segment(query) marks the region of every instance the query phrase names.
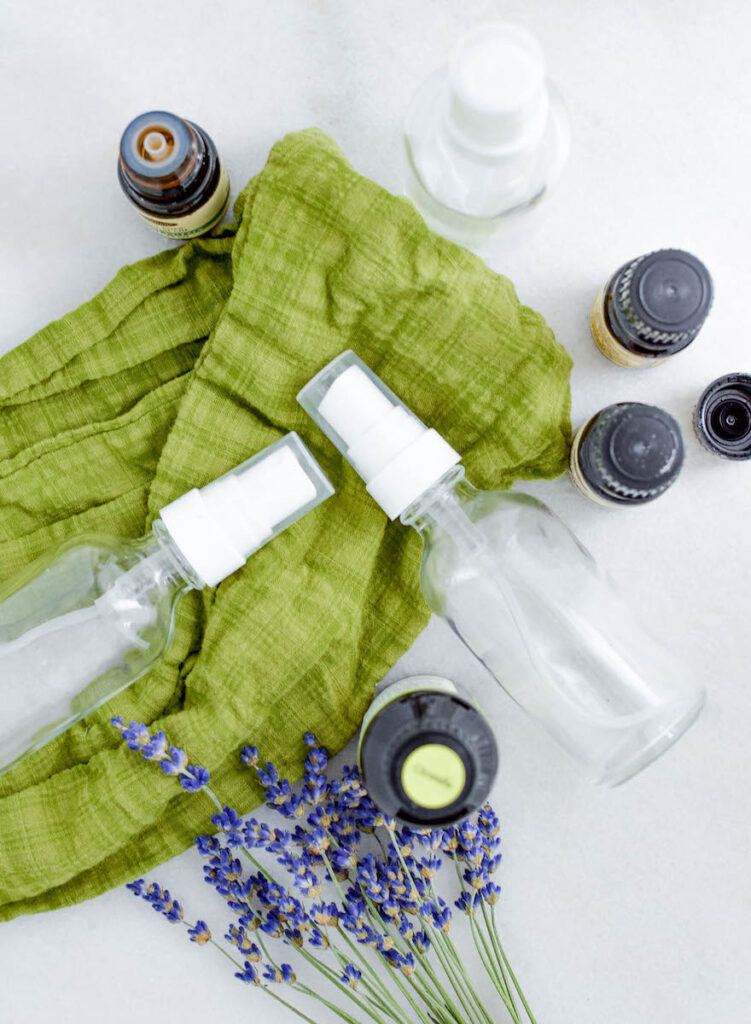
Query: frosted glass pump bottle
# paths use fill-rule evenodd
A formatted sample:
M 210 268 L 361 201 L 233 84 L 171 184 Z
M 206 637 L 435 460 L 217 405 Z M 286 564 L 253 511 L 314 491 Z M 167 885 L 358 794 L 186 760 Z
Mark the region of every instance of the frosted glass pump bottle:
M 367 490 L 389 516 L 417 529 L 424 542 L 420 584 L 430 609 L 445 617 L 462 640 L 481 659 L 501 686 L 583 765 L 591 780 L 612 786 L 629 778 L 671 745 L 693 721 L 702 707 L 705 695 L 669 650 L 649 633 L 568 528 L 542 503 L 523 493 L 479 491 L 465 480 L 459 454 L 434 430 L 426 428 L 353 352 L 345 352 L 323 369 L 299 394 L 299 401 L 366 482 Z
M 544 197 L 560 177 L 571 149 L 569 119 L 561 97 L 547 77 L 544 54 L 537 40 L 519 25 L 493 21 L 476 26 L 456 43 L 447 66 L 436 71 L 420 86 L 408 109 L 405 126 L 408 193 L 432 228 L 471 248 L 493 249 L 498 241 L 511 236 L 511 216 L 514 220 Z
M 98 536 L 79 538 L 29 566 L 24 573 L 0 588 L 0 773 L 26 754 L 36 750 L 147 672 L 164 654 L 172 639 L 177 602 L 187 591 L 215 585 L 244 565 L 249 556 L 334 492 L 332 487 L 298 436 L 292 432 L 202 489 L 193 489 L 163 508 L 149 535 L 134 541 Z

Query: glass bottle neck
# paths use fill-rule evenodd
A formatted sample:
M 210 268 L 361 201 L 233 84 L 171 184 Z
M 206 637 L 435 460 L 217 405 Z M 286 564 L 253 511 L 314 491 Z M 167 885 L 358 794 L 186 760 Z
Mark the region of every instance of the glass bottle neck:
M 144 563 L 148 561 L 149 569 L 155 581 L 166 586 L 175 586 L 181 589 L 201 589 L 205 586 L 204 582 L 185 558 L 162 521 L 158 518 L 153 524 L 151 531 L 144 539 Z
M 452 468 L 408 507 L 400 517 L 401 522 L 416 529 L 422 536 L 436 528 L 450 528 L 459 514 L 460 519 L 468 523 L 467 515 L 461 510 L 478 494 L 477 489 L 465 479 L 465 468 L 460 465 Z

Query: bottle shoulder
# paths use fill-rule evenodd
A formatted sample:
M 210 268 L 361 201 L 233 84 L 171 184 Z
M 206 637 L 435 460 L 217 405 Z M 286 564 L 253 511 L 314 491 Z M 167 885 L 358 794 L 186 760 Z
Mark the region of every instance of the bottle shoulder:
M 476 491 L 474 496 L 460 506 L 472 533 L 441 526 L 426 531 L 421 568 L 421 585 L 427 601 L 434 611 L 443 613 L 449 591 L 474 579 L 501 574 L 539 589 L 555 589 L 558 581 L 569 579 L 590 579 L 599 572 L 593 558 L 571 531 L 545 504 L 524 493 L 507 491 Z
M 480 490 L 462 480 L 454 491 L 457 500 L 451 503 L 454 510 L 461 514 L 436 517 L 436 529 L 431 533 L 434 539 L 450 545 L 460 545 L 465 536 L 465 524 L 474 529 L 487 541 L 503 545 L 520 532 L 535 528 L 542 529 L 551 522 L 564 526 L 557 517 L 543 502 L 523 492 L 507 490 Z
M 168 541 L 156 532 L 133 540 L 104 534 L 92 533 L 74 538 L 49 551 L 23 568 L 0 586 L 0 643 L 9 641 L 49 620 L 87 608 L 98 608 L 100 614 L 119 614 L 127 607 L 171 604 L 177 596 L 192 585 L 176 561 Z
M 405 120 L 404 137 L 409 172 L 429 197 L 456 215 L 492 220 L 524 207 L 540 198 L 559 178 L 570 151 L 570 126 L 565 104 L 552 83 L 548 83 L 548 115 L 544 131 L 536 146 L 511 155 L 505 152 L 482 151 L 463 144 L 449 128 L 450 84 L 447 68 L 435 72 L 421 84 L 409 105 Z
M 43 574 L 49 584 L 55 575 L 65 580 L 65 585 L 71 587 L 77 582 L 92 582 L 103 565 L 121 564 L 126 568 L 139 560 L 140 554 L 136 542 L 101 533 L 88 533 L 67 540 L 45 552 L 18 570 L 0 585 L 0 602 L 5 600 Z

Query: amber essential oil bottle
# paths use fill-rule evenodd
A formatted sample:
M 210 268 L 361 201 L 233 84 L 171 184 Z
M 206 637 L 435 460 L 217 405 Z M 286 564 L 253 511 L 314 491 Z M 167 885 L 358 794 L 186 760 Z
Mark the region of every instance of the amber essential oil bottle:
M 150 227 L 166 237 L 182 240 L 190 239 L 211 231 L 222 219 L 229 203 L 230 185 L 228 174 L 209 135 L 196 124 L 164 111 L 150 111 L 135 118 L 126 128 L 121 139 L 118 166 L 118 178 L 124 193 Z

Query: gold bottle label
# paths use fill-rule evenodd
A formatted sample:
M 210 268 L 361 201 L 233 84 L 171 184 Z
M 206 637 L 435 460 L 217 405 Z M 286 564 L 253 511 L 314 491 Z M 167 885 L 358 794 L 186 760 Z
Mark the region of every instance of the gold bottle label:
M 664 362 L 667 357 L 656 357 L 646 356 L 634 353 L 625 348 L 612 333 L 607 323 L 605 312 L 605 287 L 603 286 L 597 296 L 592 307 L 590 317 L 590 323 L 592 335 L 601 352 L 614 363 L 627 368 L 636 368 L 651 367 Z
M 570 460 L 570 475 L 577 488 L 588 498 L 603 507 L 611 509 L 618 504 L 609 500 L 591 487 L 582 472 L 579 460 L 580 448 L 586 429 L 593 420 L 589 420 L 580 427 L 573 439 Z
M 217 188 L 206 201 L 189 214 L 172 218 L 155 216 L 137 208 L 140 215 L 155 231 L 166 237 L 179 240 L 191 239 L 204 234 L 213 229 L 220 222 L 228 207 L 230 196 L 230 181 L 226 169 L 222 163 Z

